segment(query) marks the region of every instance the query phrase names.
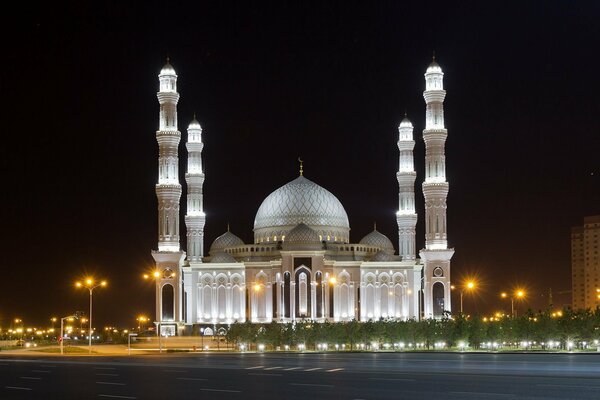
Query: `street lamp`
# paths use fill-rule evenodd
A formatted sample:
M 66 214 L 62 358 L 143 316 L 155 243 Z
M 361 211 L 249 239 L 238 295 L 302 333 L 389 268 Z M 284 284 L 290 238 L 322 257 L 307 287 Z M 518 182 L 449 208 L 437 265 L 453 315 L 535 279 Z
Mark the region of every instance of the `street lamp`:
M 92 278 L 88 277 L 82 282 L 76 282 L 75 285 L 78 289 L 83 287 L 88 289 L 90 297 L 89 304 L 89 330 L 88 334 L 89 342 L 89 354 L 91 354 L 92 348 L 92 314 L 93 294 L 93 290 L 99 287 L 106 287 L 108 283 L 104 280 L 98 283 Z
M 466 281 L 463 285 L 458 285 L 458 287 L 460 290 L 460 314 L 463 314 L 463 294 L 465 290 L 470 291 L 474 291 L 472 290 L 476 289 L 477 285 L 476 281 L 470 279 Z M 451 290 L 456 288 L 457 286 L 453 285 L 451 285 Z
M 516 317 L 516 311 L 514 307 L 514 300 L 515 298 L 520 300 L 521 299 L 525 298 L 526 294 L 524 290 L 522 289 L 518 289 L 510 296 L 511 304 L 511 314 L 513 318 Z M 504 299 L 509 297 L 509 296 L 506 292 L 502 292 L 500 296 Z
M 64 321 L 67 320 L 71 321 L 72 320 L 76 318 L 78 318 L 74 315 L 69 315 L 71 316 L 62 317 L 61 320 L 60 339 L 59 338 L 60 346 L 60 350 L 61 354 L 64 354 L 63 346 L 64 336 Z

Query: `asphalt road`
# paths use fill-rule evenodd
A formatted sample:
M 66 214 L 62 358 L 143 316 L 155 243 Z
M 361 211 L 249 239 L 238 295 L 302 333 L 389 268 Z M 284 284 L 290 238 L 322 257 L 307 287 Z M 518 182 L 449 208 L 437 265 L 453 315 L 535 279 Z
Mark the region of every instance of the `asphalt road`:
M 373 353 L 283 354 L 279 353 L 251 354 L 186 354 L 125 355 L 118 357 L 96 356 L 61 357 L 57 356 L 0 356 L 0 399 L 253 399 L 510 399 L 600 399 L 600 354 L 498 354 L 448 353 Z

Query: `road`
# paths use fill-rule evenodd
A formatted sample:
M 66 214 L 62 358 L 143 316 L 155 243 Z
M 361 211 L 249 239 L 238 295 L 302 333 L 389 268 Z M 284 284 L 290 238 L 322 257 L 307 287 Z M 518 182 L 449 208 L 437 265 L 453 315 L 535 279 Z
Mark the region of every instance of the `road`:
M 600 399 L 600 354 L 501 354 L 451 353 L 313 353 L 295 354 L 270 353 L 258 354 L 171 353 L 165 354 L 126 356 L 38 356 L 0 355 L 0 399 L 276 399 L 553 399 Z

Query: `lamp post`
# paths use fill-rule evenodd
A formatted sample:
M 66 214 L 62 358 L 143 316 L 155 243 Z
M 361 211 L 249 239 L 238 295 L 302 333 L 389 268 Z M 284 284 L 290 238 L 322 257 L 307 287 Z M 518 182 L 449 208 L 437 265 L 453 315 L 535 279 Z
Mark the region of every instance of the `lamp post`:
M 63 344 L 64 338 L 64 321 L 67 320 L 71 320 L 77 317 L 73 316 L 75 315 L 69 315 L 71 316 L 62 317 L 61 320 L 60 339 L 60 349 L 61 355 L 64 354 Z
M 462 316 L 463 312 L 463 294 L 465 290 L 472 291 L 476 288 L 477 285 L 475 281 L 471 279 L 472 280 L 467 280 L 464 284 L 460 285 L 458 285 L 459 290 L 460 294 L 460 313 Z M 456 288 L 457 286 L 453 285 L 451 285 L 451 290 Z
M 514 319 L 517 315 L 516 311 L 514 307 L 514 300 L 515 298 L 519 299 L 523 299 L 526 295 L 524 290 L 520 289 L 518 289 L 510 296 L 511 304 L 511 315 Z M 509 296 L 506 292 L 502 292 L 501 295 L 502 298 L 508 298 Z
M 83 283 L 81 282 L 76 282 L 76 287 L 78 288 L 85 287 L 89 292 L 89 329 L 88 333 L 89 343 L 89 355 L 92 351 L 92 318 L 93 292 L 95 288 L 102 287 L 106 287 L 107 282 L 104 280 L 99 283 L 95 282 L 93 278 L 86 278 Z

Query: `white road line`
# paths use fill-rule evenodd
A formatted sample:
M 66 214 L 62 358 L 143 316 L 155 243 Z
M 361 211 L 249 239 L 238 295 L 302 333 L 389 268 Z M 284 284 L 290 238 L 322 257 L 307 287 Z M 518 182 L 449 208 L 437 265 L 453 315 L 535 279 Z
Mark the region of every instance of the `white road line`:
M 194 378 L 182 377 L 178 377 L 175 379 L 181 380 L 198 381 L 205 381 L 208 379 L 202 378 Z
M 23 390 L 27 390 L 31 391 L 32 390 L 31 388 L 19 387 L 9 386 L 5 386 L 5 389 Z
M 118 374 L 112 373 L 97 373 L 94 375 L 99 376 L 119 376 Z
M 202 389 L 198 389 L 201 391 L 218 392 L 236 393 L 242 393 L 241 391 L 237 390 L 216 389 L 211 389 L 206 388 Z
M 34 377 L 22 376 L 19 378 L 23 379 L 36 380 L 40 380 L 43 378 L 39 377 Z
M 500 393 L 484 392 L 470 392 L 458 391 L 454 391 L 452 392 L 448 392 L 452 394 L 465 395 L 471 395 L 480 397 L 481 396 L 494 396 L 511 397 L 515 397 L 515 395 L 513 394 Z
M 297 386 L 306 386 L 323 387 L 333 387 L 333 385 L 320 384 L 302 383 L 290 383 L 290 385 Z
M 114 370 L 117 368 L 111 367 L 93 367 L 94 369 L 103 370 Z
M 40 365 L 40 367 L 45 368 L 56 368 L 56 366 L 54 365 Z
M 368 378 L 371 380 L 391 381 L 403 381 L 407 382 L 411 381 L 415 381 L 415 379 L 405 378 Z
M 303 367 L 290 367 L 292 368 L 288 368 L 282 369 L 285 371 L 290 371 L 300 369 Z
M 587 386 L 571 385 L 551 384 L 536 384 L 536 386 L 547 387 L 554 387 L 569 388 L 586 389 L 595 390 L 600 389 L 600 386 Z
M 263 370 L 270 370 L 281 369 L 284 367 L 277 366 L 273 367 L 266 368 Z
M 98 397 L 114 398 L 129 399 L 137 399 L 137 397 L 127 396 L 111 395 L 103 394 L 99 394 Z
M 123 386 L 127 385 L 125 383 L 111 382 L 97 381 L 96 384 L 107 385 L 114 385 Z
M 326 372 L 335 372 L 344 370 L 344 368 L 336 368 L 334 369 L 326 370 Z
M 264 366 L 255 366 L 253 367 L 247 367 L 246 369 L 250 370 L 253 369 L 264 368 Z
M 40 370 L 32 370 L 32 372 L 39 373 L 49 373 L 52 371 Z
M 163 372 L 181 373 L 186 373 L 189 371 L 183 370 L 175 370 L 167 369 L 163 369 Z
M 282 376 L 282 374 L 270 373 L 248 373 L 249 376 Z
M 314 371 L 323 369 L 318 367 L 316 367 L 318 368 L 312 368 L 306 369 L 303 371 Z

